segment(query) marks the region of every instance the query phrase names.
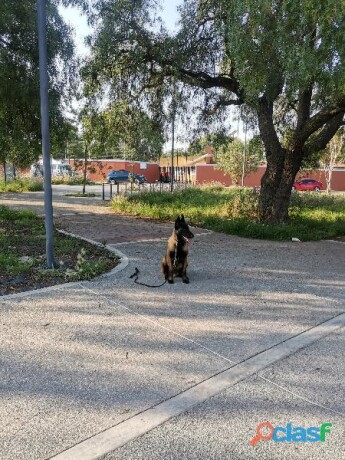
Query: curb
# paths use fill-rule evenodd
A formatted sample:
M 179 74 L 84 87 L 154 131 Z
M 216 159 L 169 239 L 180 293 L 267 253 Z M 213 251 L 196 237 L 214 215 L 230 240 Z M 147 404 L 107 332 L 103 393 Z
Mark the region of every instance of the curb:
M 110 271 L 99 276 L 93 279 L 94 280 L 106 278 L 115 274 L 121 271 L 127 267 L 129 262 L 128 257 L 124 253 L 113 247 L 109 245 L 104 245 L 100 243 L 90 239 L 83 237 L 77 235 L 63 230 L 57 229 L 58 232 L 65 235 L 80 239 L 96 246 L 104 248 L 120 257 L 121 262 L 115 267 Z M 80 281 L 76 283 L 80 283 Z M 88 281 L 90 280 L 85 280 Z
M 79 286 L 80 288 L 80 283 L 84 281 L 94 281 L 104 279 L 109 277 L 123 270 L 128 266 L 129 260 L 127 256 L 122 252 L 115 248 L 108 245 L 103 245 L 100 243 L 90 239 L 82 237 L 72 233 L 67 232 L 63 230 L 57 229 L 58 232 L 65 235 L 80 239 L 96 246 L 104 248 L 110 252 L 114 253 L 116 255 L 120 258 L 120 263 L 110 271 L 90 280 L 83 280 L 59 284 L 38 289 L 31 290 L 13 294 L 8 294 L 0 297 L 0 301 L 14 299 L 18 298 L 22 298 L 34 295 L 43 293 L 50 292 L 68 287 L 68 288 L 73 287 Z

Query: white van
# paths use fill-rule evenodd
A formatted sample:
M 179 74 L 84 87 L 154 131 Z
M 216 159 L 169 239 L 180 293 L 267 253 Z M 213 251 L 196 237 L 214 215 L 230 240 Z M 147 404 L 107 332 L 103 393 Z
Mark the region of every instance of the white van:
M 51 158 L 51 171 L 52 177 L 70 176 L 74 175 L 74 172 L 69 164 L 62 161 L 58 161 Z M 33 177 L 43 177 L 43 160 L 40 160 L 31 165 L 30 170 L 30 175 Z

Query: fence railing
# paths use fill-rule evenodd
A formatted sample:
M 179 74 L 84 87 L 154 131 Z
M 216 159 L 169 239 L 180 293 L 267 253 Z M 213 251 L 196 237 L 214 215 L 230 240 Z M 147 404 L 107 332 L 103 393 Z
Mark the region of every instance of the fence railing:
M 126 195 L 135 193 L 148 192 L 155 192 L 159 193 L 171 191 L 171 183 L 167 182 L 157 181 L 153 183 L 145 183 L 141 184 L 137 183 L 115 183 L 102 182 L 102 201 L 111 200 L 115 196 Z M 173 184 L 173 190 L 181 190 L 192 186 L 195 184 L 192 182 L 181 182 L 175 181 Z
M 170 165 L 166 167 L 159 167 L 160 178 L 160 182 L 171 182 L 171 178 L 173 177 L 173 182 L 180 183 L 195 183 L 195 166 L 176 166 L 172 168 Z

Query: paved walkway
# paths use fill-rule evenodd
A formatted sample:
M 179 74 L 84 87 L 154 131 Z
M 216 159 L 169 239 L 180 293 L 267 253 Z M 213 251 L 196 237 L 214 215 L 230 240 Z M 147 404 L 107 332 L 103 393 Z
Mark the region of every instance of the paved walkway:
M 332 242 L 304 243 L 258 241 L 199 231 L 191 247 L 189 275 L 192 283 L 187 286 L 180 281 L 155 290 L 135 285 L 129 277 L 137 265 L 143 282 L 153 283 L 160 281 L 159 261 L 172 225 L 114 216 L 101 204 L 73 202 L 57 196 L 55 200 L 55 220 L 71 231 L 100 240 L 104 239 L 126 254 L 129 262 L 127 268 L 109 277 L 44 291 L 0 299 L 1 356 L 0 377 L 0 459 L 10 460 L 55 458 L 60 460 L 115 459 L 275 460 L 286 459 L 342 459 L 344 454 L 345 417 L 345 333 L 345 244 Z M 261 439 L 254 448 L 250 442 L 256 434 L 257 424 L 268 420 L 273 427 L 290 425 L 290 442 Z M 303 430 L 294 431 L 294 427 L 319 427 L 326 422 L 332 423 L 324 442 L 303 442 Z M 6 197 L 6 204 L 40 210 L 39 197 L 31 195 Z M 267 425 L 261 435 L 271 434 Z M 284 438 L 282 429 L 277 437 Z
M 95 198 L 84 198 L 66 197 L 60 194 L 60 190 L 54 187 L 54 222 L 56 227 L 95 241 L 110 244 L 161 238 L 166 238 L 172 233 L 172 224 L 168 222 L 166 223 L 158 223 L 148 219 L 144 219 L 115 215 L 109 206 L 108 202 L 103 202 L 100 195 Z M 0 194 L 0 205 L 5 204 L 17 209 L 26 209 L 31 210 L 42 216 L 44 215 L 43 198 L 43 192 L 15 194 L 12 193 Z M 198 233 L 208 233 L 199 228 Z

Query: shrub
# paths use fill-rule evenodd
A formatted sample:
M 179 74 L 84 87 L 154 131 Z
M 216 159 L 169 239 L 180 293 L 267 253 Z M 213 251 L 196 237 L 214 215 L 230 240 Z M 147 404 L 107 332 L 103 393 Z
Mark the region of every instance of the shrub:
M 52 184 L 57 185 L 82 185 L 83 183 L 83 176 L 81 175 L 77 175 L 73 176 L 61 176 L 53 177 L 52 180 Z M 87 180 L 86 179 L 86 184 L 92 184 L 94 183 Z
M 226 209 L 229 218 L 235 218 L 239 217 L 244 218 L 248 218 L 254 220 L 258 220 L 258 208 L 259 194 L 254 190 L 250 189 L 234 188 L 229 192 L 229 196 Z
M 215 181 L 212 182 L 203 184 L 198 186 L 200 189 L 208 191 L 213 192 L 223 191 L 225 187 L 222 183 Z
M 17 193 L 29 191 L 43 191 L 43 179 L 37 179 L 26 177 L 23 178 L 10 180 L 6 184 L 2 178 L 0 181 L 0 192 L 12 192 Z
M 36 179 L 28 178 L 24 180 L 23 186 L 25 191 L 33 191 L 31 192 L 38 191 L 43 191 L 43 180 L 41 179 Z

